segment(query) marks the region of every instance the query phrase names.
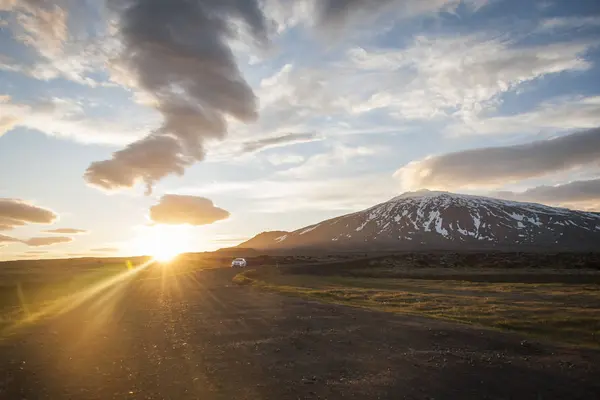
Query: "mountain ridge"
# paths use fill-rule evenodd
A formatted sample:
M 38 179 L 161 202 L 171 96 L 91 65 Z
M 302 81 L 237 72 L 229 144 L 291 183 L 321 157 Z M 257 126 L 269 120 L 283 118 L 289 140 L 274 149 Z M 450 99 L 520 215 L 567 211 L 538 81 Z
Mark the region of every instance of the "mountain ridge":
M 264 232 L 238 246 L 267 250 L 314 249 L 351 249 L 361 251 L 379 250 L 446 249 L 529 249 L 596 250 L 600 241 L 600 213 L 573 210 L 540 204 L 437 191 L 422 190 L 415 192 L 407 192 L 364 210 L 336 217 L 289 232 L 284 231 Z

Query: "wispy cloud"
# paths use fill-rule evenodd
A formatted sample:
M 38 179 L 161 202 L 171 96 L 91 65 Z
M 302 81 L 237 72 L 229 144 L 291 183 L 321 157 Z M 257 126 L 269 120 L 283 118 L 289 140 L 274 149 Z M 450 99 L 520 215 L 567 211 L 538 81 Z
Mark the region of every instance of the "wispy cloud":
M 129 143 L 142 136 L 147 128 L 153 126 L 151 116 L 148 123 L 140 121 L 137 125 L 134 120 L 116 121 L 108 117 L 96 118 L 87 115 L 88 109 L 81 103 L 71 99 L 53 98 L 41 101 L 39 100 L 32 104 L 21 104 L 13 102 L 9 96 L 2 96 L 0 100 L 0 136 L 16 127 L 22 127 L 39 131 L 55 137 L 71 138 L 79 142 L 93 144 L 111 144 L 121 145 Z
M 544 131 L 551 132 L 557 132 L 576 129 L 594 128 L 600 125 L 600 96 L 592 96 L 588 97 L 566 97 L 544 102 L 531 111 L 508 116 L 480 117 L 474 118 L 466 123 L 451 125 L 446 130 L 453 135 L 480 134 L 528 133 Z
M 297 213 L 303 211 L 338 212 L 343 211 L 357 211 L 388 199 L 398 194 L 398 189 L 392 177 L 379 174 L 370 174 L 352 177 L 340 178 L 318 178 L 297 180 L 283 179 L 267 179 L 243 182 L 229 182 L 184 189 L 187 193 L 212 194 L 224 194 L 235 192 L 237 197 L 245 203 L 244 210 L 253 212 L 270 214 L 275 213 Z
M 41 55 L 51 58 L 61 53 L 64 42 L 67 40 L 68 32 L 67 23 L 68 11 L 57 4 L 36 0 L 21 0 L 17 1 L 6 1 L 0 9 L 7 11 L 12 11 L 16 13 L 16 21 L 19 25 L 15 30 L 15 35 L 16 39 L 33 48 Z
M 270 163 L 275 166 L 279 166 L 293 164 L 297 164 L 301 163 L 305 161 L 305 157 L 301 155 L 297 154 L 285 153 L 281 154 L 277 153 L 275 154 L 271 154 L 266 157 L 266 160 Z
M 285 146 L 292 144 L 310 142 L 321 139 L 315 132 L 308 132 L 306 133 L 289 133 L 278 136 L 270 137 L 242 143 L 242 152 L 255 152 L 270 148 Z
M 79 229 L 67 228 L 57 228 L 59 229 L 46 230 L 42 231 L 45 233 L 62 234 L 81 234 L 88 233 L 88 231 Z
M 343 178 L 304 180 L 299 182 L 287 181 L 274 181 L 256 182 L 252 187 L 261 189 L 251 194 L 255 199 L 254 211 L 258 212 L 271 213 L 284 213 L 306 211 L 313 211 L 346 212 L 357 211 L 387 200 L 397 195 L 398 191 L 391 178 L 379 175 L 366 175 L 349 178 Z
M 600 26 L 600 17 L 596 16 L 573 16 L 569 17 L 559 17 L 551 18 L 543 20 L 539 26 L 539 29 L 543 31 L 549 31 L 553 32 L 558 30 L 579 29 L 589 28 L 596 27 Z
M 368 100 L 354 105 L 355 112 L 363 112 L 379 109 L 387 109 L 399 119 L 427 119 L 435 117 L 456 117 L 469 122 L 483 111 L 493 109 L 498 103 L 502 94 L 511 91 L 527 83 L 547 75 L 570 71 L 582 71 L 590 68 L 592 64 L 585 57 L 587 51 L 593 46 L 594 42 L 564 42 L 530 46 L 516 45 L 511 38 L 486 34 L 472 34 L 457 36 L 433 37 L 417 37 L 412 45 L 404 49 L 374 50 L 355 48 L 349 51 L 350 66 L 368 72 L 382 82 L 365 82 L 367 87 L 371 86 L 373 91 Z M 390 78 L 382 81 L 381 73 Z
M 0 245 L 2 245 L 8 243 L 13 243 L 20 242 L 20 240 L 12 237 L 0 234 Z
M 27 63 L 22 63 L 7 56 L 0 58 L 0 70 L 18 72 L 39 80 L 50 80 L 58 78 L 63 78 L 84 85 L 94 87 L 104 83 L 99 82 L 93 77 L 94 73 L 104 70 L 114 44 L 112 39 L 102 32 L 101 38 L 88 37 L 88 30 L 93 23 L 88 23 L 86 28 L 73 32 L 78 25 L 77 19 L 81 17 L 81 12 L 89 6 L 83 2 L 67 2 L 56 0 L 39 1 L 35 0 L 18 0 L 3 3 L 4 10 L 10 12 L 7 24 L 16 40 L 34 51 L 37 58 Z M 71 20 L 70 10 L 74 12 Z
M 47 246 L 64 243 L 68 243 L 74 241 L 70 237 L 59 236 L 55 237 L 35 237 L 22 241 L 29 246 L 36 247 Z
M 358 159 L 385 153 L 386 149 L 374 146 L 350 146 L 339 144 L 334 144 L 330 150 L 310 157 L 302 164 L 286 170 L 278 172 L 279 176 L 299 178 L 312 178 L 328 176 L 332 170 L 349 163 L 356 163 Z
M 102 248 L 96 248 L 90 249 L 91 252 L 108 253 L 114 253 L 119 251 L 120 250 L 119 248 L 111 247 L 106 247 Z

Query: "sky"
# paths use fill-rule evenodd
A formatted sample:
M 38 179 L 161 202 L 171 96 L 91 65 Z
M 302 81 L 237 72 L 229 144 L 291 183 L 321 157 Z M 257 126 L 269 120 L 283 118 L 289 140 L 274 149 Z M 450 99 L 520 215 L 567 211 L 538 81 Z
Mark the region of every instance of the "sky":
M 0 260 L 84 256 L 124 256 L 151 253 L 161 246 L 180 251 L 204 251 L 235 245 L 265 230 L 291 230 L 383 202 L 403 192 L 425 189 L 484 195 L 600 212 L 600 3 L 596 0 L 295 0 L 0 0 Z

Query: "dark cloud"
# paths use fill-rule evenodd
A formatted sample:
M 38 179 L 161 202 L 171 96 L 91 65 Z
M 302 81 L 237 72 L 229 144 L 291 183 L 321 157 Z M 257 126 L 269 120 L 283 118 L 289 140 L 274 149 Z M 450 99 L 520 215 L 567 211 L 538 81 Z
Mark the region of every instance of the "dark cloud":
M 118 62 L 134 75 L 140 89 L 153 96 L 156 108 L 164 118 L 162 126 L 147 137 L 113 154 L 110 160 L 92 163 L 86 172 L 85 179 L 91 184 L 109 190 L 130 187 L 139 181 L 144 182 L 150 190 L 154 182 L 170 174 L 183 174 L 185 168 L 204 158 L 204 142 L 209 139 L 223 139 L 226 133 L 225 117 L 229 115 L 241 121 L 254 121 L 257 117 L 256 97 L 242 76 L 227 42 L 239 33 L 231 22 L 236 20 L 258 44 L 267 44 L 265 19 L 256 0 L 108 0 L 109 7 L 118 15 L 117 24 L 124 48 Z
M 151 220 L 157 223 L 176 225 L 183 224 L 198 225 L 206 225 L 211 224 L 220 220 L 227 219 L 231 214 L 227 211 L 215 206 L 211 200 L 203 197 L 180 195 L 164 195 L 158 204 L 150 208 L 150 216 Z
M 274 137 L 251 141 L 243 143 L 242 148 L 242 152 L 254 152 L 273 147 L 277 147 L 283 145 L 308 142 L 316 140 L 319 137 L 314 133 L 308 132 L 310 133 L 290 133 Z
M 319 24 L 328 29 L 335 29 L 343 27 L 344 25 L 357 19 L 367 16 L 375 15 L 381 12 L 387 7 L 400 2 L 397 0 L 320 0 L 315 3 L 317 9 Z M 413 2 L 409 0 L 408 3 Z
M 90 251 L 95 252 L 117 252 L 120 250 L 117 248 L 108 247 L 106 248 L 95 248 L 90 250 Z
M 481 186 L 501 184 L 572 169 L 582 166 L 600 166 L 600 127 L 552 139 L 537 141 L 521 145 L 475 149 L 435 156 L 411 163 L 396 171 L 395 176 L 401 180 L 404 187 L 408 189 L 430 188 L 449 189 L 470 186 Z
M 63 234 L 80 234 L 87 233 L 87 231 L 85 230 L 69 228 L 58 228 L 60 229 L 45 230 L 44 233 Z
M 396 18 L 404 18 L 443 11 L 455 11 L 462 3 L 467 9 L 476 10 L 485 4 L 486 0 L 391 0 L 313 0 L 317 14 L 317 22 L 320 27 L 330 32 L 339 31 L 349 25 L 366 24 L 381 16 L 392 16 Z
M 540 186 L 528 189 L 522 192 L 518 192 L 502 191 L 493 193 L 494 196 L 512 200 L 537 202 L 541 203 L 561 205 L 579 205 L 585 208 L 591 208 L 600 211 L 600 179 L 576 181 L 554 186 Z
M 150 193 L 154 182 L 169 174 L 182 175 L 186 167 L 194 163 L 194 158 L 183 154 L 184 149 L 177 139 L 166 136 L 152 135 L 129 145 L 124 149 L 114 153 L 111 160 L 95 162 L 90 165 L 84 176 L 88 183 L 107 190 L 134 186 L 139 179 L 147 184 L 147 193 Z
M 47 246 L 57 244 L 64 243 L 68 243 L 73 241 L 73 239 L 69 237 L 57 236 L 59 237 L 39 237 L 31 238 L 22 242 L 33 247 Z
M 15 227 L 24 225 L 28 223 L 49 224 L 56 220 L 57 216 L 53 211 L 32 205 L 18 199 L 0 198 L 0 230 L 9 230 Z

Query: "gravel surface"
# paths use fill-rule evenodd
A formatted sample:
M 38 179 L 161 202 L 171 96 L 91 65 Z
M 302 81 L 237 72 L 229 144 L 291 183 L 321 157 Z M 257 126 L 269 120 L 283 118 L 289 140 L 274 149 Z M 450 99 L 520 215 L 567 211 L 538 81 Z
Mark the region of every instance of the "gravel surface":
M 0 342 L 0 399 L 307 399 L 600 399 L 600 351 L 564 348 L 525 339 L 518 335 L 487 330 L 438 321 L 315 303 L 235 285 L 230 280 L 237 271 L 221 269 L 198 272 L 195 276 L 165 279 L 144 279 L 137 277 L 108 290 L 94 300 L 66 314 L 25 327 Z

